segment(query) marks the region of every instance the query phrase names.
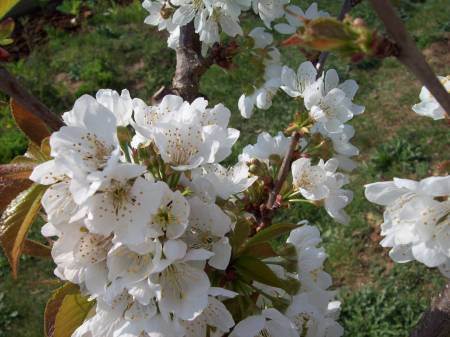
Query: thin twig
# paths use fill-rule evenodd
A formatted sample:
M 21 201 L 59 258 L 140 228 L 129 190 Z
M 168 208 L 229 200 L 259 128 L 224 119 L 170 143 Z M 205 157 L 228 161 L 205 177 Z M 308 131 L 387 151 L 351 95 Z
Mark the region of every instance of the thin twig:
M 300 133 L 295 131 L 292 135 L 291 142 L 286 155 L 285 156 L 281 166 L 276 180 L 273 188 L 269 194 L 269 197 L 266 206 L 267 209 L 272 209 L 278 195 L 281 189 L 283 184 L 287 177 L 289 173 L 292 160 L 294 153 L 300 139 Z
M 22 87 L 18 80 L 3 67 L 0 66 L 0 91 L 11 97 L 19 104 L 35 116 L 44 122 L 51 131 L 55 131 L 64 125 L 62 119 L 57 115 L 51 112 L 44 104 Z
M 395 42 L 398 48 L 398 53 L 396 56 L 400 62 L 406 66 L 428 89 L 448 114 L 450 114 L 450 96 L 444 87 L 440 82 L 411 37 L 401 19 L 399 18 L 389 0 L 370 0 L 373 7 L 379 17 L 383 22 L 389 35 Z

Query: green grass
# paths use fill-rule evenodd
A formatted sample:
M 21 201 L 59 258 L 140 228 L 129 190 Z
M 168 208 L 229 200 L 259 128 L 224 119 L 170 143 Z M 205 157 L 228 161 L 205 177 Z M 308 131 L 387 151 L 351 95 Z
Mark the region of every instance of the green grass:
M 286 217 L 296 221 L 306 218 L 320 227 L 329 257 L 326 266 L 340 290 L 339 295 L 343 302 L 341 321 L 350 337 L 406 336 L 428 304 L 433 293 L 443 285 L 443 278 L 435 271 L 431 271 L 416 263 L 394 265 L 379 244 L 379 227 L 382 217 L 381 209 L 370 204 L 363 198 L 363 184 L 399 176 L 419 179 L 436 172 L 439 162 L 449 158 L 450 143 L 449 130 L 445 125 L 415 115 L 410 108 L 417 100 L 421 84 L 394 60 L 365 61 L 357 65 L 349 65 L 343 60 L 331 56 L 328 65 L 336 68 L 343 79 L 354 78 L 361 85 L 356 102 L 366 105 L 366 113 L 353 122 L 357 132 L 354 142 L 361 150 L 360 167 L 351 177 L 350 187 L 355 193 L 355 199 L 348 208 L 353 221 L 347 226 L 336 224 L 322 210 L 311 207 L 294 207 Z M 94 94 L 99 88 L 130 89 L 132 96 L 147 99 L 162 85 L 170 85 L 175 59 L 174 53 L 165 47 L 165 38 L 142 23 L 145 15 L 138 2 L 126 7 L 113 6 L 109 1 L 101 1 L 93 10 L 93 16 L 83 23 L 79 31 L 69 32 L 46 25 L 48 44 L 34 46 L 30 56 L 8 66 L 32 92 L 42 99 L 53 111 L 61 112 L 69 110 L 77 96 L 85 93 Z M 18 282 L 11 279 L 5 257 L 0 254 L 0 307 L 0 336 L 42 337 L 42 324 L 45 301 L 54 285 L 50 281 L 53 267 L 50 261 L 43 261 L 32 258 L 23 258 Z M 241 130 L 241 140 L 232 153 L 234 159 L 244 145 L 255 140 L 258 133 L 263 130 L 274 132 L 284 129 L 297 109 L 295 104 L 280 93 L 275 99 L 273 107 L 267 111 L 257 111 L 251 120 L 242 120 L 237 109 L 237 99 L 252 77 L 253 69 L 241 61 L 231 74 L 214 65 L 202 79 L 201 92 L 213 103 L 224 102 L 233 112 L 231 125 Z M 438 74 L 450 74 L 445 38 L 450 30 L 450 9 L 446 0 L 407 1 L 400 0 L 400 12 L 419 45 L 424 51 Z M 16 130 L 10 117 L 6 97 L 0 95 L 0 162 L 4 163 L 24 151 L 26 144 L 24 137 Z M 381 27 L 365 2 L 354 10 L 355 15 L 360 15 L 372 26 Z M 286 63 L 296 67 L 304 58 L 295 48 L 284 51 Z M 334 13 L 338 12 L 339 2 L 334 0 L 319 1 L 320 7 Z M 32 234 L 37 236 L 40 229 L 36 227 Z M 304 7 L 309 1 L 297 1 Z

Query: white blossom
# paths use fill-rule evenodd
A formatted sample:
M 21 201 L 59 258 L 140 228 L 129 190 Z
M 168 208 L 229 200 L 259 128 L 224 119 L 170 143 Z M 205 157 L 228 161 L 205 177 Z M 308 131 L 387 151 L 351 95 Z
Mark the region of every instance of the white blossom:
M 281 80 L 282 82 L 281 89 L 286 92 L 289 96 L 294 97 L 304 96 L 306 90 L 311 90 L 310 86 L 312 86 L 316 83 L 317 71 L 313 64 L 308 61 L 300 64 L 296 74 L 290 67 L 284 66 L 282 70 Z
M 325 75 L 318 79 L 318 84 L 312 84 L 312 90 L 304 91 L 304 103 L 309 112 L 311 118 L 320 125 L 327 134 L 343 132 L 344 123 L 353 118 L 353 116 L 361 114 L 365 107 L 357 105 L 352 102 L 358 88 L 357 83 L 353 80 L 348 80 L 339 85 L 339 79 L 336 70 L 332 69 L 327 71 Z
M 289 0 L 252 0 L 252 6 L 255 13 L 258 14 L 268 28 L 271 28 L 271 22 L 277 19 L 282 17 L 285 13 L 284 6 L 289 3 Z
M 276 337 L 299 337 L 294 324 L 284 315 L 274 308 L 263 310 L 260 315 L 249 316 L 237 324 L 230 335 L 230 337 L 255 337 L 259 336 Z
M 258 135 L 257 139 L 257 143 L 253 145 L 249 145 L 245 146 L 242 152 L 239 156 L 239 161 L 244 162 L 248 162 L 252 159 L 257 159 L 263 161 L 268 161 L 270 157 L 274 155 L 284 158 L 288 150 L 291 141 L 291 137 L 287 137 L 280 131 L 276 136 L 272 137 L 269 133 L 263 132 Z
M 420 98 L 421 102 L 416 104 L 412 107 L 413 111 L 422 116 L 430 117 L 436 120 L 442 119 L 446 117 L 446 113 L 442 107 L 437 101 L 427 88 L 424 86 L 421 90 L 419 98 Z M 446 77 L 438 76 L 438 78 L 447 91 L 450 93 L 450 75 Z
M 299 7 L 295 5 L 291 5 L 287 6 L 285 12 L 285 17 L 288 23 L 280 23 L 275 25 L 274 29 L 283 34 L 294 34 L 300 27 L 304 26 L 304 20 L 312 20 L 318 18 L 318 17 L 329 16 L 327 12 L 319 10 L 318 9 L 317 3 L 313 2 L 308 8 L 305 12 Z
M 221 301 L 216 297 L 221 297 L 225 299 L 232 298 L 238 295 L 237 293 L 220 288 L 215 288 L 211 287 L 208 299 L 208 304 L 200 316 L 191 321 L 184 321 L 181 323 L 184 327 L 186 331 L 185 337 L 207 337 L 207 326 L 212 327 L 218 330 L 216 333 L 222 335 L 228 332 L 235 324 L 232 315 Z
M 338 159 L 330 159 L 325 163 L 321 159 L 317 165 L 311 165 L 311 160 L 306 158 L 300 158 L 292 164 L 293 185 L 307 200 L 323 200 L 325 208 L 328 214 L 338 222 L 345 223 L 349 223 L 349 216 L 342 210 L 352 201 L 353 195 L 351 191 L 342 189 L 343 186 L 348 183 L 348 179 L 345 175 L 335 172 L 339 165 Z
M 445 276 L 449 277 L 448 270 L 450 251 L 448 243 L 450 223 L 450 202 L 436 200 L 437 197 L 448 197 L 450 193 L 450 176 L 426 178 L 418 182 L 412 180 L 396 178 L 392 181 L 376 183 L 366 185 L 365 195 L 368 200 L 375 203 L 386 207 L 384 214 L 384 222 L 381 226 L 384 238 L 381 242 L 382 247 L 391 247 L 390 255 L 393 260 L 401 263 L 416 260 L 423 263 L 429 267 L 439 267 Z
M 207 204 L 198 198 L 194 197 L 189 202 L 191 210 L 189 220 L 189 225 L 182 239 L 186 242 L 189 248 L 194 249 L 204 249 L 212 252 L 214 255 L 209 259 L 208 264 L 216 269 L 225 270 L 229 263 L 231 255 L 231 248 L 226 234 L 233 228 L 229 216 L 225 213 L 215 204 Z
M 108 177 L 105 173 L 114 168 L 119 163 L 120 151 L 116 133 L 117 120 L 113 113 L 90 96 L 84 95 L 76 101 L 72 110 L 64 114 L 63 119 L 68 124 L 50 136 L 51 156 L 56 160 L 58 165 L 63 166 L 71 179 L 70 184 L 70 190 L 75 201 L 79 204 L 83 202 L 97 190 Z

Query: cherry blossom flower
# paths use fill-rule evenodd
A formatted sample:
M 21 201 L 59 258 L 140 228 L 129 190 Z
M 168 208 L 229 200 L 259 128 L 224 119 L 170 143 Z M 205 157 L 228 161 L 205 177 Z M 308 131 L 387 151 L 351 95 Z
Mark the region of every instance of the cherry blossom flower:
M 284 315 L 274 308 L 263 310 L 260 315 L 249 316 L 237 324 L 230 335 L 230 337 L 253 337 L 262 336 L 273 337 L 277 336 L 282 337 L 298 337 L 299 335 L 296 330 L 295 325 Z
M 303 26 L 305 20 L 312 20 L 318 18 L 318 17 L 329 16 L 327 12 L 319 10 L 318 9 L 317 3 L 313 2 L 308 8 L 305 12 L 299 7 L 295 5 L 290 5 L 286 7 L 285 13 L 285 17 L 288 23 L 280 23 L 275 25 L 274 29 L 280 33 L 285 34 L 294 34 L 298 29 L 298 28 Z
M 445 276 L 449 277 L 448 270 L 450 251 L 448 245 L 450 218 L 450 202 L 435 200 L 440 197 L 448 197 L 450 193 L 450 176 L 426 178 L 418 182 L 412 180 L 396 178 L 392 181 L 375 183 L 366 185 L 365 195 L 368 200 L 375 203 L 386 207 L 384 214 L 384 222 L 381 226 L 384 238 L 380 244 L 384 247 L 391 247 L 390 255 L 393 260 L 401 263 L 408 262 L 415 259 L 429 267 L 439 267 Z
M 412 107 L 413 111 L 422 116 L 430 117 L 436 120 L 442 119 L 446 117 L 446 114 L 444 110 L 436 100 L 425 86 L 421 88 L 420 97 L 421 103 L 416 104 Z M 447 91 L 450 93 L 450 75 L 446 77 L 438 76 L 438 78 Z

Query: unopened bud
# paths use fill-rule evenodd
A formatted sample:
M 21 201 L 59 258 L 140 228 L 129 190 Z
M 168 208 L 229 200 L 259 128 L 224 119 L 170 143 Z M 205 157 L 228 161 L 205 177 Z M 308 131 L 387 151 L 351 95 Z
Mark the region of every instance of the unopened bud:
M 366 27 L 366 25 L 363 19 L 361 18 L 358 18 L 354 19 L 352 23 L 354 27 Z

